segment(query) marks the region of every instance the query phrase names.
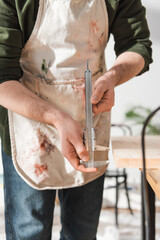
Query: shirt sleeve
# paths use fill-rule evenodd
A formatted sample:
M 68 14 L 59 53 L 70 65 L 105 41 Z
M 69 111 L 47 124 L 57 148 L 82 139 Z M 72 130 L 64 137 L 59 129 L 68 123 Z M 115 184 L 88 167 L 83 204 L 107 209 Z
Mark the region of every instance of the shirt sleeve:
M 119 2 L 115 16 L 111 26 L 110 33 L 112 33 L 114 37 L 115 43 L 115 51 L 117 56 L 124 52 L 128 51 L 133 52 L 139 53 L 144 59 L 145 61 L 145 65 L 143 69 L 140 73 L 141 74 L 146 71 L 149 70 L 149 65 L 152 61 L 152 55 L 151 42 L 149 39 L 150 34 L 149 31 L 145 15 L 145 8 L 141 5 L 141 1 L 139 0 L 119 0 Z
M 14 5 L 16 1 L 10 0 L 0 0 L 0 83 L 11 80 L 19 80 L 22 74 L 22 72 L 19 61 L 21 55 L 22 47 L 22 33 L 20 29 L 17 14 L 16 9 Z

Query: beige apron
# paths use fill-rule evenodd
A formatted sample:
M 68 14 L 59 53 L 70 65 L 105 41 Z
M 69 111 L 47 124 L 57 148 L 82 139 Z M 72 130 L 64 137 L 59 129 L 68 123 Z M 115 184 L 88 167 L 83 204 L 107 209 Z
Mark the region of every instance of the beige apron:
M 21 80 L 22 84 L 42 98 L 68 114 L 81 123 L 83 129 L 85 126 L 85 110 L 80 90 L 76 86 L 81 86 L 84 82 L 84 71 L 86 68 L 86 60 L 89 59 L 89 64 L 92 71 L 92 76 L 93 82 L 106 71 L 104 56 L 104 51 L 108 37 L 108 19 L 106 6 L 104 0 L 40 0 L 39 8 L 36 22 L 32 33 L 22 52 L 21 60 L 20 60 L 24 75 Z M 16 169 L 20 176 L 32 187 L 38 189 L 56 189 L 73 187 L 82 185 L 95 179 L 104 173 L 107 166 L 103 166 L 99 168 L 97 173 L 83 173 L 75 170 L 66 158 L 62 155 L 59 135 L 55 127 L 31 120 L 13 112 L 9 111 L 9 120 L 13 162 Z M 94 126 L 96 130 L 96 141 L 97 145 L 108 146 L 109 142 L 110 113 L 105 113 L 94 116 Z

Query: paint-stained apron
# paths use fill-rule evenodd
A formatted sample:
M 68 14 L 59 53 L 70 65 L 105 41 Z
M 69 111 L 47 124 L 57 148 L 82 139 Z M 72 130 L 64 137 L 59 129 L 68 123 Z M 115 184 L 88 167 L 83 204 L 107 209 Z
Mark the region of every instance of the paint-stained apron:
M 79 86 L 84 85 L 84 71 L 86 68 L 86 60 L 89 59 L 89 66 L 92 72 L 92 76 L 93 84 L 106 70 L 104 56 L 104 50 L 106 46 L 108 37 L 108 18 L 105 0 L 40 0 L 39 8 L 36 22 L 32 33 L 22 52 L 20 61 L 23 72 L 21 80 L 22 84 L 30 90 L 59 109 L 65 112 L 80 123 L 83 129 L 85 126 L 85 109 L 81 93 Z M 38 189 L 56 189 L 73 187 L 85 184 L 95 179 L 100 176 L 105 172 L 107 165 L 100 167 L 96 173 L 83 173 L 74 169 L 66 158 L 62 155 L 59 135 L 57 129 L 53 126 L 34 121 L 13 112 L 9 111 L 9 120 L 12 154 L 14 165 L 20 176 L 32 187 Z M 94 116 L 94 126 L 96 130 L 96 144 L 108 147 L 109 141 L 110 117 L 110 113 L 104 113 Z

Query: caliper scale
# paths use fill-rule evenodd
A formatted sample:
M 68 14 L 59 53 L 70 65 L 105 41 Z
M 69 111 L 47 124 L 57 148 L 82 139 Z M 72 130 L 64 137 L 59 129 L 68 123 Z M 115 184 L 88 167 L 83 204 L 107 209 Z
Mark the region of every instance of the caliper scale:
M 92 95 L 92 79 L 91 70 L 89 70 L 88 61 L 87 59 L 87 68 L 85 71 L 85 98 L 86 122 L 86 127 L 84 130 L 85 145 L 87 150 L 89 154 L 89 160 L 87 163 L 89 168 L 90 167 L 94 167 L 94 160 L 95 142 L 95 130 L 93 127 L 93 119 L 92 104 L 90 100 Z
M 95 130 L 93 127 L 93 117 L 92 104 L 90 100 L 92 95 L 92 74 L 90 68 L 89 70 L 88 59 L 87 62 L 87 68 L 85 71 L 85 100 L 86 120 L 86 127 L 84 130 L 84 143 L 87 150 L 89 154 L 89 161 L 82 163 L 87 167 L 98 167 L 102 166 L 107 165 L 109 161 L 107 159 L 108 152 L 109 148 L 108 147 L 100 146 L 96 145 Z M 96 161 L 96 155 L 100 157 L 98 158 L 102 158 L 103 159 L 98 159 L 98 161 Z

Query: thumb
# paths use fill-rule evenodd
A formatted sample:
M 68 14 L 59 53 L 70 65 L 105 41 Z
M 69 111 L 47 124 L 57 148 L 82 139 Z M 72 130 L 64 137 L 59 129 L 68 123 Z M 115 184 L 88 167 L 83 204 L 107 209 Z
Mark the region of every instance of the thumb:
M 75 144 L 75 148 L 77 153 L 79 157 L 82 161 L 88 161 L 89 160 L 89 156 L 88 152 L 85 147 L 83 143 L 83 140 L 81 143 Z
M 100 101 L 103 96 L 104 92 L 104 89 L 101 87 L 97 86 L 94 90 L 92 94 L 91 101 L 92 104 L 96 104 Z

